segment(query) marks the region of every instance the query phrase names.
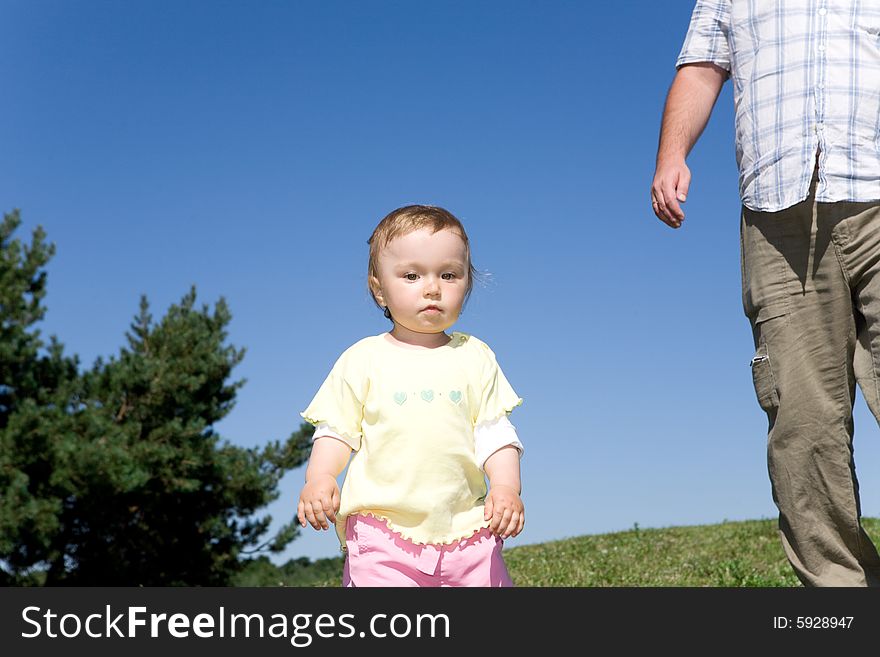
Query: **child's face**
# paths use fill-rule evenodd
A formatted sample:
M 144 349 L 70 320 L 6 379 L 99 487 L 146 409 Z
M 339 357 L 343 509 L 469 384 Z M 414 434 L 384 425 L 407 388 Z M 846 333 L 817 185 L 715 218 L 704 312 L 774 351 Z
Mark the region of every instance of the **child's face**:
M 469 271 L 466 246 L 458 233 L 451 230 L 441 230 L 435 233 L 424 228 L 393 239 L 378 255 L 378 278 L 371 279 L 371 286 L 378 302 L 389 309 L 395 324 L 396 336 L 418 339 L 420 334 L 439 334 L 454 324 L 460 314 L 467 288 Z

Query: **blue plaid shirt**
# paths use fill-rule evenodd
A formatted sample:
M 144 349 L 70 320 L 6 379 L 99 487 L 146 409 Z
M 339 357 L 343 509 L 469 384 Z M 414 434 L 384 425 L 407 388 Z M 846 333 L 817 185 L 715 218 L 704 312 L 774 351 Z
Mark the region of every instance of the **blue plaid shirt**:
M 698 62 L 711 62 L 728 71 L 734 85 L 736 155 L 742 201 L 750 210 L 779 211 L 806 199 L 818 152 L 819 156 L 818 202 L 880 200 L 880 0 L 697 0 L 677 66 Z

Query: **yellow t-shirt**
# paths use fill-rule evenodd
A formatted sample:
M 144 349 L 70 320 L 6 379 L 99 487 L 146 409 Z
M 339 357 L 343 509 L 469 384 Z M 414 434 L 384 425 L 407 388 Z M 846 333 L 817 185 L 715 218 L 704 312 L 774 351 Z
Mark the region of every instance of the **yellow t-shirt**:
M 325 423 L 342 436 L 356 453 L 350 461 L 342 490 L 336 528 L 342 547 L 345 543 L 345 521 L 350 514 L 365 513 L 384 519 L 392 530 L 414 543 L 445 544 L 469 536 L 490 523 L 483 519 L 486 483 L 475 457 L 473 428 L 480 423 L 495 420 L 522 403 L 503 374 L 491 349 L 479 339 L 456 331 L 447 345 L 432 349 L 410 349 L 393 344 L 385 334 L 366 338 L 349 347 L 340 357 L 302 416 L 312 424 Z

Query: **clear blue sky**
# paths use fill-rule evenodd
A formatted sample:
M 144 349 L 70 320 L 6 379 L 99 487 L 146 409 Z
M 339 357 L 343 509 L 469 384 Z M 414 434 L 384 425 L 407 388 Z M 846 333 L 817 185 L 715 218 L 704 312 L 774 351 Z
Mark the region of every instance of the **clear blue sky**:
M 143 292 L 159 316 L 194 284 L 206 304 L 225 296 L 231 307 L 230 342 L 248 350 L 235 374 L 248 380 L 233 411 L 217 428 L 229 441 L 248 447 L 287 437 L 340 351 L 362 337 L 386 330 L 386 322 L 365 293 L 366 241 L 376 222 L 391 209 L 410 203 L 440 204 L 460 216 L 470 234 L 477 269 L 489 272 L 455 327 L 488 341 L 524 403 L 511 417 L 527 447 L 523 467 L 526 530 L 508 546 L 617 530 L 775 517 L 765 465 L 766 420 L 755 400 L 750 376 L 751 332 L 741 309 L 737 194 L 729 84 L 689 162 L 694 175 L 684 228 L 674 232 L 652 217 L 648 194 L 662 106 L 693 4 L 690 0 L 614 2 L 393 2 L 0 0 L 0 82 L 0 210 L 22 209 L 24 238 L 40 223 L 58 247 L 50 267 L 45 334 L 55 334 L 86 363 L 117 352 Z M 865 515 L 880 515 L 880 433 L 860 399 L 856 419 L 856 455 Z M 337 555 L 334 535 L 307 530 L 279 559 Z M 284 478 L 281 499 L 268 509 L 276 520 L 292 516 L 304 473 L 298 469 Z

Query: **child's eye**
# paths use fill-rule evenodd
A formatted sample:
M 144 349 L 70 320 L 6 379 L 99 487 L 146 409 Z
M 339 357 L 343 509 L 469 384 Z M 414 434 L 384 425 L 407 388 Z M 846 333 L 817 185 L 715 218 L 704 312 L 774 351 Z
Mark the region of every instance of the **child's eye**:
M 442 274 L 442 279 L 445 280 L 452 280 L 456 278 L 456 274 L 452 272 L 447 272 Z
M 404 274 L 404 278 L 409 281 L 415 281 L 418 279 L 418 275 L 415 273 L 409 272 L 411 273 L 408 273 Z

